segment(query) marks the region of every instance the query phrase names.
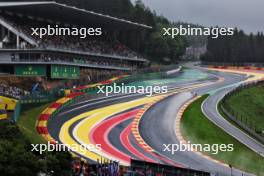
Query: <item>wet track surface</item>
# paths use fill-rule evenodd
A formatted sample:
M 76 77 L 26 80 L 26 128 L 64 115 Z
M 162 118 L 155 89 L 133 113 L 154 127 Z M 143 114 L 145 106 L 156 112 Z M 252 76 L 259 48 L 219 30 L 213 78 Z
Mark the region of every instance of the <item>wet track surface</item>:
M 193 93 L 200 95 L 208 92 L 213 93 L 203 106 L 206 106 L 208 115 L 218 118 L 212 109 L 216 102 L 222 95 L 221 90 L 218 91 L 219 88 L 237 83 L 246 79 L 246 75 L 242 75 L 223 73 L 219 73 L 211 72 L 208 81 L 212 81 L 215 76 L 225 77 L 224 81 L 198 88 L 195 88 L 186 92 L 182 92 L 164 99 L 153 106 L 143 115 L 139 125 L 139 131 L 144 141 L 156 151 L 155 153 L 146 152 L 138 143 L 132 134 L 124 131 L 130 131 L 131 118 L 123 121 L 117 122 L 116 126 L 109 128 L 106 140 L 112 146 L 120 152 L 135 159 L 145 159 L 145 160 L 171 164 L 171 161 L 183 167 L 191 168 L 200 170 L 209 171 L 212 173 L 221 173 L 221 175 L 230 175 L 230 168 L 221 165 L 208 160 L 192 152 L 177 152 L 173 155 L 169 152 L 164 152 L 164 144 L 178 144 L 179 142 L 175 134 L 175 125 L 176 115 L 180 107 L 188 100 L 193 97 Z M 63 111 L 53 118 L 49 120 L 48 127 L 51 136 L 58 141 L 61 142 L 59 135 L 61 128 L 65 122 L 83 113 L 119 103 L 123 103 L 139 99 L 145 96 L 140 95 L 116 95 L 118 96 L 96 99 L 98 100 L 85 99 L 66 108 Z M 76 140 L 73 131 L 80 121 L 75 121 L 75 123 L 71 124 L 69 132 L 72 138 Z M 182 83 L 169 83 L 171 87 L 186 87 L 186 82 Z M 205 79 L 193 80 L 188 83 L 193 83 L 193 84 L 206 81 Z M 234 175 L 241 175 L 240 170 L 234 170 Z M 117 118 L 118 113 L 108 118 Z M 130 109 L 122 112 L 130 111 L 134 109 Z M 254 141 L 251 145 L 254 147 Z M 134 108 L 142 107 L 142 105 Z M 264 149 L 260 147 L 259 150 Z

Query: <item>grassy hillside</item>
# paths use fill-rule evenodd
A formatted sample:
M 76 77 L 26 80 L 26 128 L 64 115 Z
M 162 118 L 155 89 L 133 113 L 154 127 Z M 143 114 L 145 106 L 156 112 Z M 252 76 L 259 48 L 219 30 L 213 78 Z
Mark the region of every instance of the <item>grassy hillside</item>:
M 239 117 L 243 116 L 243 119 L 247 118 L 248 121 L 252 123 L 259 129 L 264 130 L 264 84 L 260 85 L 243 89 L 237 93 L 233 94 L 229 97 L 226 99 L 226 103 L 237 113 Z
M 210 144 L 211 146 L 214 144 L 233 144 L 235 149 L 231 152 L 220 152 L 217 154 L 212 154 L 210 151 L 205 153 L 218 160 L 220 160 L 235 167 L 248 172 L 254 173 L 257 175 L 264 175 L 264 159 L 259 155 L 252 151 L 244 145 L 239 142 L 214 124 L 204 116 L 201 110 L 201 103 L 205 100 L 207 96 L 203 96 L 190 105 L 184 113 L 183 118 L 181 124 L 181 130 L 185 138 L 190 141 L 194 144 Z
M 40 114 L 49 104 L 46 104 L 41 106 L 33 108 L 27 111 L 23 112 L 22 113 L 20 117 L 19 116 L 18 125 L 20 130 L 23 134 L 31 143 L 36 144 L 46 143 L 46 141 L 40 136 L 36 130 L 36 122 Z

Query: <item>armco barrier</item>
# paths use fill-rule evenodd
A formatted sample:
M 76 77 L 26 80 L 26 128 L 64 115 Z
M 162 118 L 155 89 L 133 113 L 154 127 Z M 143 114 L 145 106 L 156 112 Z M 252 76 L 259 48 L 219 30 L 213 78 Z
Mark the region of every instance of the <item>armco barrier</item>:
M 241 128 L 249 134 L 255 138 L 260 141 L 264 144 L 264 136 L 259 135 L 256 131 L 257 131 L 257 129 L 254 124 L 252 124 L 249 122 L 243 122 L 243 118 L 240 118 L 236 116 L 232 115 L 232 112 L 231 114 L 229 109 L 229 112 L 226 107 L 224 105 L 220 105 L 220 107 L 223 113 L 230 119 L 234 122 Z M 246 124 L 247 123 L 249 124 Z
M 18 119 L 20 115 L 21 111 L 21 104 L 20 100 L 18 101 L 17 102 L 12 116 L 12 120 L 13 122 L 17 122 Z
M 257 82 L 251 82 L 244 85 L 242 85 L 236 88 L 230 92 L 225 95 L 221 101 L 219 107 L 222 111 L 229 119 L 235 123 L 242 129 L 252 136 L 258 140 L 262 143 L 264 143 L 264 136 L 262 132 L 263 129 L 258 129 L 255 124 L 251 123 L 248 117 L 243 117 L 236 112 L 227 104 L 226 103 L 226 99 L 230 96 L 236 92 L 240 91 L 241 89 L 256 85 L 264 82 L 264 80 L 260 80 Z

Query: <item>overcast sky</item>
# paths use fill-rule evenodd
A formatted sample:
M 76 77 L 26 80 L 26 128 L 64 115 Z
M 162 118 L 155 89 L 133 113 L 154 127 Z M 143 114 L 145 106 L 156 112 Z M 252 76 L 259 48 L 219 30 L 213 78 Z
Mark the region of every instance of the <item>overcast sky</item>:
M 146 5 L 157 12 L 157 13 L 167 17 L 168 18 L 173 21 L 180 21 L 196 23 L 208 26 L 215 25 L 230 27 L 234 27 L 236 26 L 242 29 L 248 33 L 252 32 L 256 33 L 256 31 L 264 31 L 264 0 L 142 0 L 144 3 Z

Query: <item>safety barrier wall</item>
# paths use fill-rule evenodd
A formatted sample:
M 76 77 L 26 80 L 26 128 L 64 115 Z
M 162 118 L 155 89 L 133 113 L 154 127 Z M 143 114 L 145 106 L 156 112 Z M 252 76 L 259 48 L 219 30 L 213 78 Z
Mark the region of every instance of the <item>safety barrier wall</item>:
M 19 118 L 22 111 L 25 111 L 34 107 L 39 106 L 43 104 L 49 103 L 52 102 L 61 97 L 63 97 L 62 93 L 61 95 L 57 94 L 56 95 L 52 93 L 47 93 L 43 94 L 35 94 L 23 97 L 19 100 L 17 100 L 15 106 L 13 110 L 14 112 L 12 117 L 12 121 L 15 122 L 17 122 L 18 118 Z
M 50 91 L 44 91 L 30 94 L 30 95 L 23 96 L 20 100 L 21 104 L 25 105 L 26 104 L 32 104 L 45 103 L 53 101 L 59 98 L 64 96 L 64 92 L 59 89 L 54 89 Z
M 21 112 L 21 104 L 19 100 L 16 104 L 12 118 L 13 123 L 14 122 L 18 122 L 17 121 L 20 116 Z

